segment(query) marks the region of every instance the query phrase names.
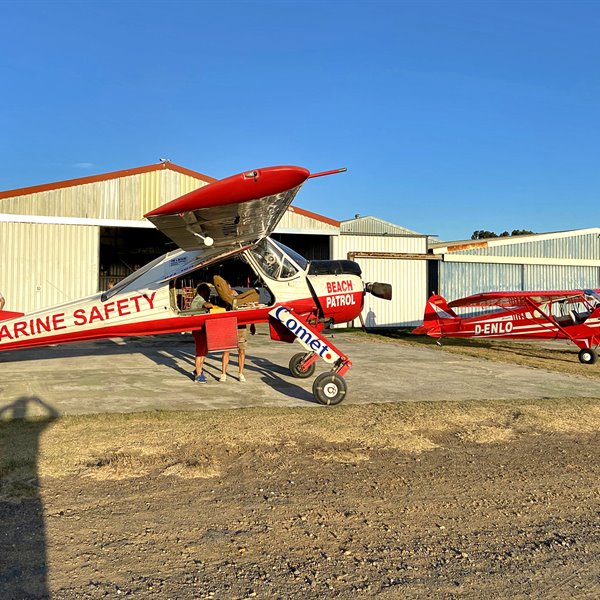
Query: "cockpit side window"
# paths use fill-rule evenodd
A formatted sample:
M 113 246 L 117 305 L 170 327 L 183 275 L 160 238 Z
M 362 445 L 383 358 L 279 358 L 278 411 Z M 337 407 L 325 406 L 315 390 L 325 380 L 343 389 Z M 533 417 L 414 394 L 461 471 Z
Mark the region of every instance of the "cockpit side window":
M 297 269 L 290 263 L 291 262 L 284 257 L 281 270 L 281 279 L 288 279 L 292 277 L 297 274 Z
M 260 267 L 269 278 L 283 280 L 289 279 L 297 275 L 299 268 L 290 261 L 285 255 L 282 249 L 270 240 L 265 238 L 254 248 L 250 251 Z

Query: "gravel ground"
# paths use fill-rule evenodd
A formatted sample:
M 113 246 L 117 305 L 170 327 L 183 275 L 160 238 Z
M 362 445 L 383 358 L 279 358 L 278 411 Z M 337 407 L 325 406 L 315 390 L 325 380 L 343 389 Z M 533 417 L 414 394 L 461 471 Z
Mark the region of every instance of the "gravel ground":
M 349 598 L 377 596 L 383 598 L 600 598 L 599 435 L 600 414 L 594 400 L 509 403 L 505 402 L 354 406 L 335 409 L 255 409 L 147 416 L 83 417 L 2 425 L 3 453 L 11 459 L 0 463 L 0 596 L 3 600 L 50 597 L 55 599 L 144 598 Z M 38 462 L 27 472 L 27 450 Z

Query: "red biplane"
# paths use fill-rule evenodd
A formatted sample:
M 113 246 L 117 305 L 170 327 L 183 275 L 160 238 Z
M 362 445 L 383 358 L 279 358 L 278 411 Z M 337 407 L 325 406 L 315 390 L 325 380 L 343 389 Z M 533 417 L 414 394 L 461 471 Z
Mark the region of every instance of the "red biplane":
M 594 364 L 598 359 L 597 348 L 600 343 L 600 290 L 571 290 L 567 291 L 541 291 L 487 292 L 448 302 L 442 296 L 434 294 L 429 299 L 425 309 L 423 325 L 413 330 L 413 334 L 425 334 L 435 338 L 451 337 L 460 338 L 558 339 L 570 340 L 580 348 L 578 356 L 583 364 Z M 454 312 L 454 308 L 470 308 L 489 309 L 484 313 L 462 318 Z
M 307 179 L 338 172 L 346 169 L 312 174 L 302 167 L 280 166 L 247 171 L 202 187 L 149 212 L 146 217 L 179 247 L 136 271 L 105 292 L 29 314 L 0 311 L 0 351 L 112 337 L 150 335 L 206 329 L 209 351 L 236 348 L 237 326 L 263 322 L 269 324 L 271 338 L 289 342 L 297 341 L 306 349 L 292 357 L 289 365 L 292 376 L 304 378 L 313 375 L 319 357 L 331 365 L 331 370 L 316 377 L 313 387 L 314 396 L 322 404 L 338 404 L 346 395 L 346 385 L 343 376 L 351 366 L 349 358 L 322 335 L 323 328 L 332 324 L 351 321 L 361 314 L 366 292 L 391 300 L 391 285 L 378 283 L 363 283 L 359 264 L 345 260 L 308 260 L 269 237 L 301 187 Z M 192 310 L 189 303 L 196 284 L 211 281 L 224 261 L 237 260 L 231 272 L 244 275 L 239 279 L 254 284 L 255 293 L 239 295 L 247 302 L 224 302 L 223 307 L 207 314 Z

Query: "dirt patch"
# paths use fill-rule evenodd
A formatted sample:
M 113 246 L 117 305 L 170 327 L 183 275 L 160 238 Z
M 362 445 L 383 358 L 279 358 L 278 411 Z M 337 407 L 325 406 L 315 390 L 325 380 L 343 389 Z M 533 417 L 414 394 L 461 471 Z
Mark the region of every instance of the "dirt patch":
M 212 412 L 109 415 L 0 423 L 0 598 L 54 598 L 61 599 L 134 597 L 141 598 L 354 598 L 359 594 L 389 598 L 596 598 L 600 593 L 600 522 L 598 518 L 600 410 L 596 399 L 533 402 L 433 403 L 342 406 L 332 409 L 256 409 Z

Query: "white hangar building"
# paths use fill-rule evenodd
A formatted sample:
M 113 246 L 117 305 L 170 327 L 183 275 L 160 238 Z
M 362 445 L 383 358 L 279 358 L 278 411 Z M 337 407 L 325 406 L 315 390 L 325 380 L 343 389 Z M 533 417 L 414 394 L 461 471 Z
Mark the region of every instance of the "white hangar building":
M 110 280 L 115 282 L 174 247 L 172 242 L 142 217 L 145 213 L 216 179 L 168 162 L 157 164 L 60 182 L 0 192 L 0 288 L 7 301 L 6 310 L 28 312 L 93 294 L 108 287 Z M 272 236 L 310 259 L 353 259 L 361 265 L 364 280 L 392 283 L 394 298 L 391 303 L 368 295 L 363 320 L 367 327 L 394 327 L 418 324 L 427 295 L 427 237 L 372 217 L 357 218 L 343 223 L 292 205 L 288 210 Z
M 430 244 L 433 260 L 429 260 L 430 272 L 429 291 L 438 293 L 451 300 L 486 291 L 508 291 L 594 289 L 600 288 L 600 227 L 560 232 L 453 242 L 442 242 Z
M 372 216 L 362 217 L 358 215 L 353 219 L 341 222 L 338 236 L 332 237 L 332 257 L 338 259 L 347 258 L 360 264 L 365 282 L 382 282 L 392 284 L 393 298 L 391 302 L 367 294 L 362 319 L 366 328 L 407 327 L 420 325 L 427 296 L 427 261 L 428 236 L 407 229 Z

